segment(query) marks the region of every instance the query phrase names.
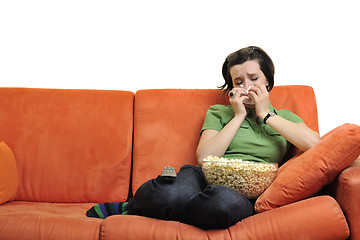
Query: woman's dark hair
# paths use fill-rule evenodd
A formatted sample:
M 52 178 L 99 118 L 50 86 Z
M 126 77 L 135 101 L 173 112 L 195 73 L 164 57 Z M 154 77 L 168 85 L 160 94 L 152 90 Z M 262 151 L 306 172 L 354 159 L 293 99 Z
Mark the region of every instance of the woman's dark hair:
M 225 84 L 220 87 L 218 87 L 226 93 L 232 89 L 233 89 L 233 85 L 229 70 L 234 65 L 242 64 L 247 61 L 252 60 L 257 60 L 259 63 L 261 71 L 263 72 L 269 84 L 268 91 L 270 92 L 274 85 L 274 75 L 275 71 L 273 62 L 267 53 L 262 49 L 258 47 L 254 46 L 248 46 L 250 47 L 243 48 L 239 50 L 228 55 L 223 65 L 222 70 L 222 74 L 225 80 Z

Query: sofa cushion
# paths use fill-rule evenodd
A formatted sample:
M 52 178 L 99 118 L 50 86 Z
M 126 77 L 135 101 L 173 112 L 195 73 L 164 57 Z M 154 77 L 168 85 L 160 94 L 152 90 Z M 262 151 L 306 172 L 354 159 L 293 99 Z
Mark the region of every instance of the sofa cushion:
M 286 109 L 291 111 L 300 117 L 305 123 L 308 127 L 317 132 L 319 132 L 318 120 L 317 107 L 316 101 L 315 94 L 311 86 L 297 85 L 285 85 L 283 86 L 275 86 L 270 93 L 269 99 L 272 104 L 276 109 Z
M 14 88 L 0 88 L 0 129 L 1 137 L 12 149 L 16 158 L 19 175 L 19 185 L 16 199 L 28 201 L 66 202 L 90 202 L 123 201 L 127 199 L 130 181 L 132 145 L 134 93 L 125 91 L 97 90 L 15 88 Z
M 18 185 L 18 177 L 16 164 L 14 156 L 12 151 L 4 141 L 0 141 L 0 205 L 5 202 L 9 201 L 14 200 L 16 193 Z
M 218 104 L 226 104 L 227 97 L 219 90 L 167 89 L 153 90 L 141 90 L 137 92 L 135 96 L 134 125 L 133 177 L 133 192 L 135 192 L 139 186 L 148 180 L 155 177 L 160 174 L 165 166 L 172 166 L 179 170 L 181 166 L 188 163 L 196 166 L 197 162 L 195 152 L 200 136 L 200 132 L 206 112 L 211 105 Z
M 285 239 L 289 240 L 308 239 L 346 239 L 349 235 L 349 229 L 341 209 L 334 199 L 328 196 L 320 196 L 284 206 L 276 209 L 249 217 L 244 219 L 228 229 L 210 230 L 204 230 L 179 222 L 162 220 L 133 215 L 111 216 L 105 219 L 102 225 L 100 234 L 102 238 L 107 240 L 128 239 L 144 240 L 153 239 L 181 239 L 185 240 L 196 239 L 239 239 L 243 240 L 258 239 Z
M 94 204 L 88 203 L 78 203 L 76 204 L 64 203 L 25 202 L 21 201 L 11 201 L 0 206 L 0 239 L 22 239 L 27 240 L 40 239 L 95 240 L 99 239 L 99 232 L 103 219 L 90 218 L 85 215 L 87 209 L 88 209 Z
M 331 182 L 339 173 L 353 162 L 360 155 L 360 127 L 353 124 L 344 124 L 323 136 L 321 142 L 299 156 L 293 158 L 280 167 L 277 177 L 271 185 L 260 195 L 255 204 L 255 211 L 262 212 L 300 200 L 306 198 L 315 194 L 323 187 Z
M 101 230 L 101 239 L 111 240 L 128 239 L 145 240 L 154 239 L 162 239 L 166 240 L 175 239 L 196 239 L 198 240 L 203 239 L 208 239 L 207 232 L 199 228 L 186 224 L 175 221 L 168 221 L 162 220 L 146 217 L 134 215 L 122 215 L 120 216 L 111 216 L 105 219 L 102 225 Z
M 232 239 L 292 239 L 296 240 L 301 239 L 346 239 L 350 234 L 346 219 L 338 203 L 331 196 L 318 196 L 284 206 L 247 218 L 242 221 L 241 228 L 236 229 L 237 224 L 233 228 L 229 228 Z

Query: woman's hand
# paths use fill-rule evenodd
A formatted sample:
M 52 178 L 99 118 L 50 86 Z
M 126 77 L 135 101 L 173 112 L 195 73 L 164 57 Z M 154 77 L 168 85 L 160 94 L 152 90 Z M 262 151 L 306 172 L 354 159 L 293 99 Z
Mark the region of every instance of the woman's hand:
M 261 119 L 263 119 L 269 112 L 269 94 L 267 90 L 265 85 L 260 85 L 262 86 L 256 86 L 252 87 L 249 89 L 248 94 L 254 101 L 255 105 L 255 109 L 257 116 Z
M 250 99 L 247 95 L 245 90 L 242 88 L 234 88 L 230 91 L 234 93 L 234 95 L 229 98 L 229 101 L 234 110 L 235 114 L 235 116 L 246 116 L 246 109 L 244 103 L 245 100 L 250 100 Z

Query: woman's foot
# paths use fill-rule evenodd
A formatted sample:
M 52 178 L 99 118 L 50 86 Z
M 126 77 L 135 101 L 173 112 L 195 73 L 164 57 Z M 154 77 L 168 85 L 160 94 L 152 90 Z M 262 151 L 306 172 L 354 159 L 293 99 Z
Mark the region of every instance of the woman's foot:
M 127 215 L 128 213 L 128 202 L 123 202 L 125 203 L 119 202 L 114 202 L 112 203 L 100 203 L 95 205 L 88 210 L 86 214 L 89 217 L 105 219 L 107 217 L 113 215 L 120 215 L 118 214 Z

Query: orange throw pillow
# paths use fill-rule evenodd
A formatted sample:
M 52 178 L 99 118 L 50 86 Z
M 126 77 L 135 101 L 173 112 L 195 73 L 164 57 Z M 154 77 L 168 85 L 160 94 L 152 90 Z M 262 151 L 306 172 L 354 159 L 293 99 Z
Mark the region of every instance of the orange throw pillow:
M 298 201 L 316 194 L 321 188 L 333 181 L 337 175 L 359 157 L 360 153 L 360 126 L 347 123 L 336 128 L 322 137 L 322 141 L 318 144 L 300 155 L 291 159 L 279 168 L 278 174 L 273 183 L 260 195 L 255 204 L 255 211 L 259 213 Z
M 7 145 L 4 141 L 0 141 L 0 204 L 2 204 L 8 201 L 14 200 L 18 185 L 18 177 L 16 164 L 13 152 L 12 151 Z

